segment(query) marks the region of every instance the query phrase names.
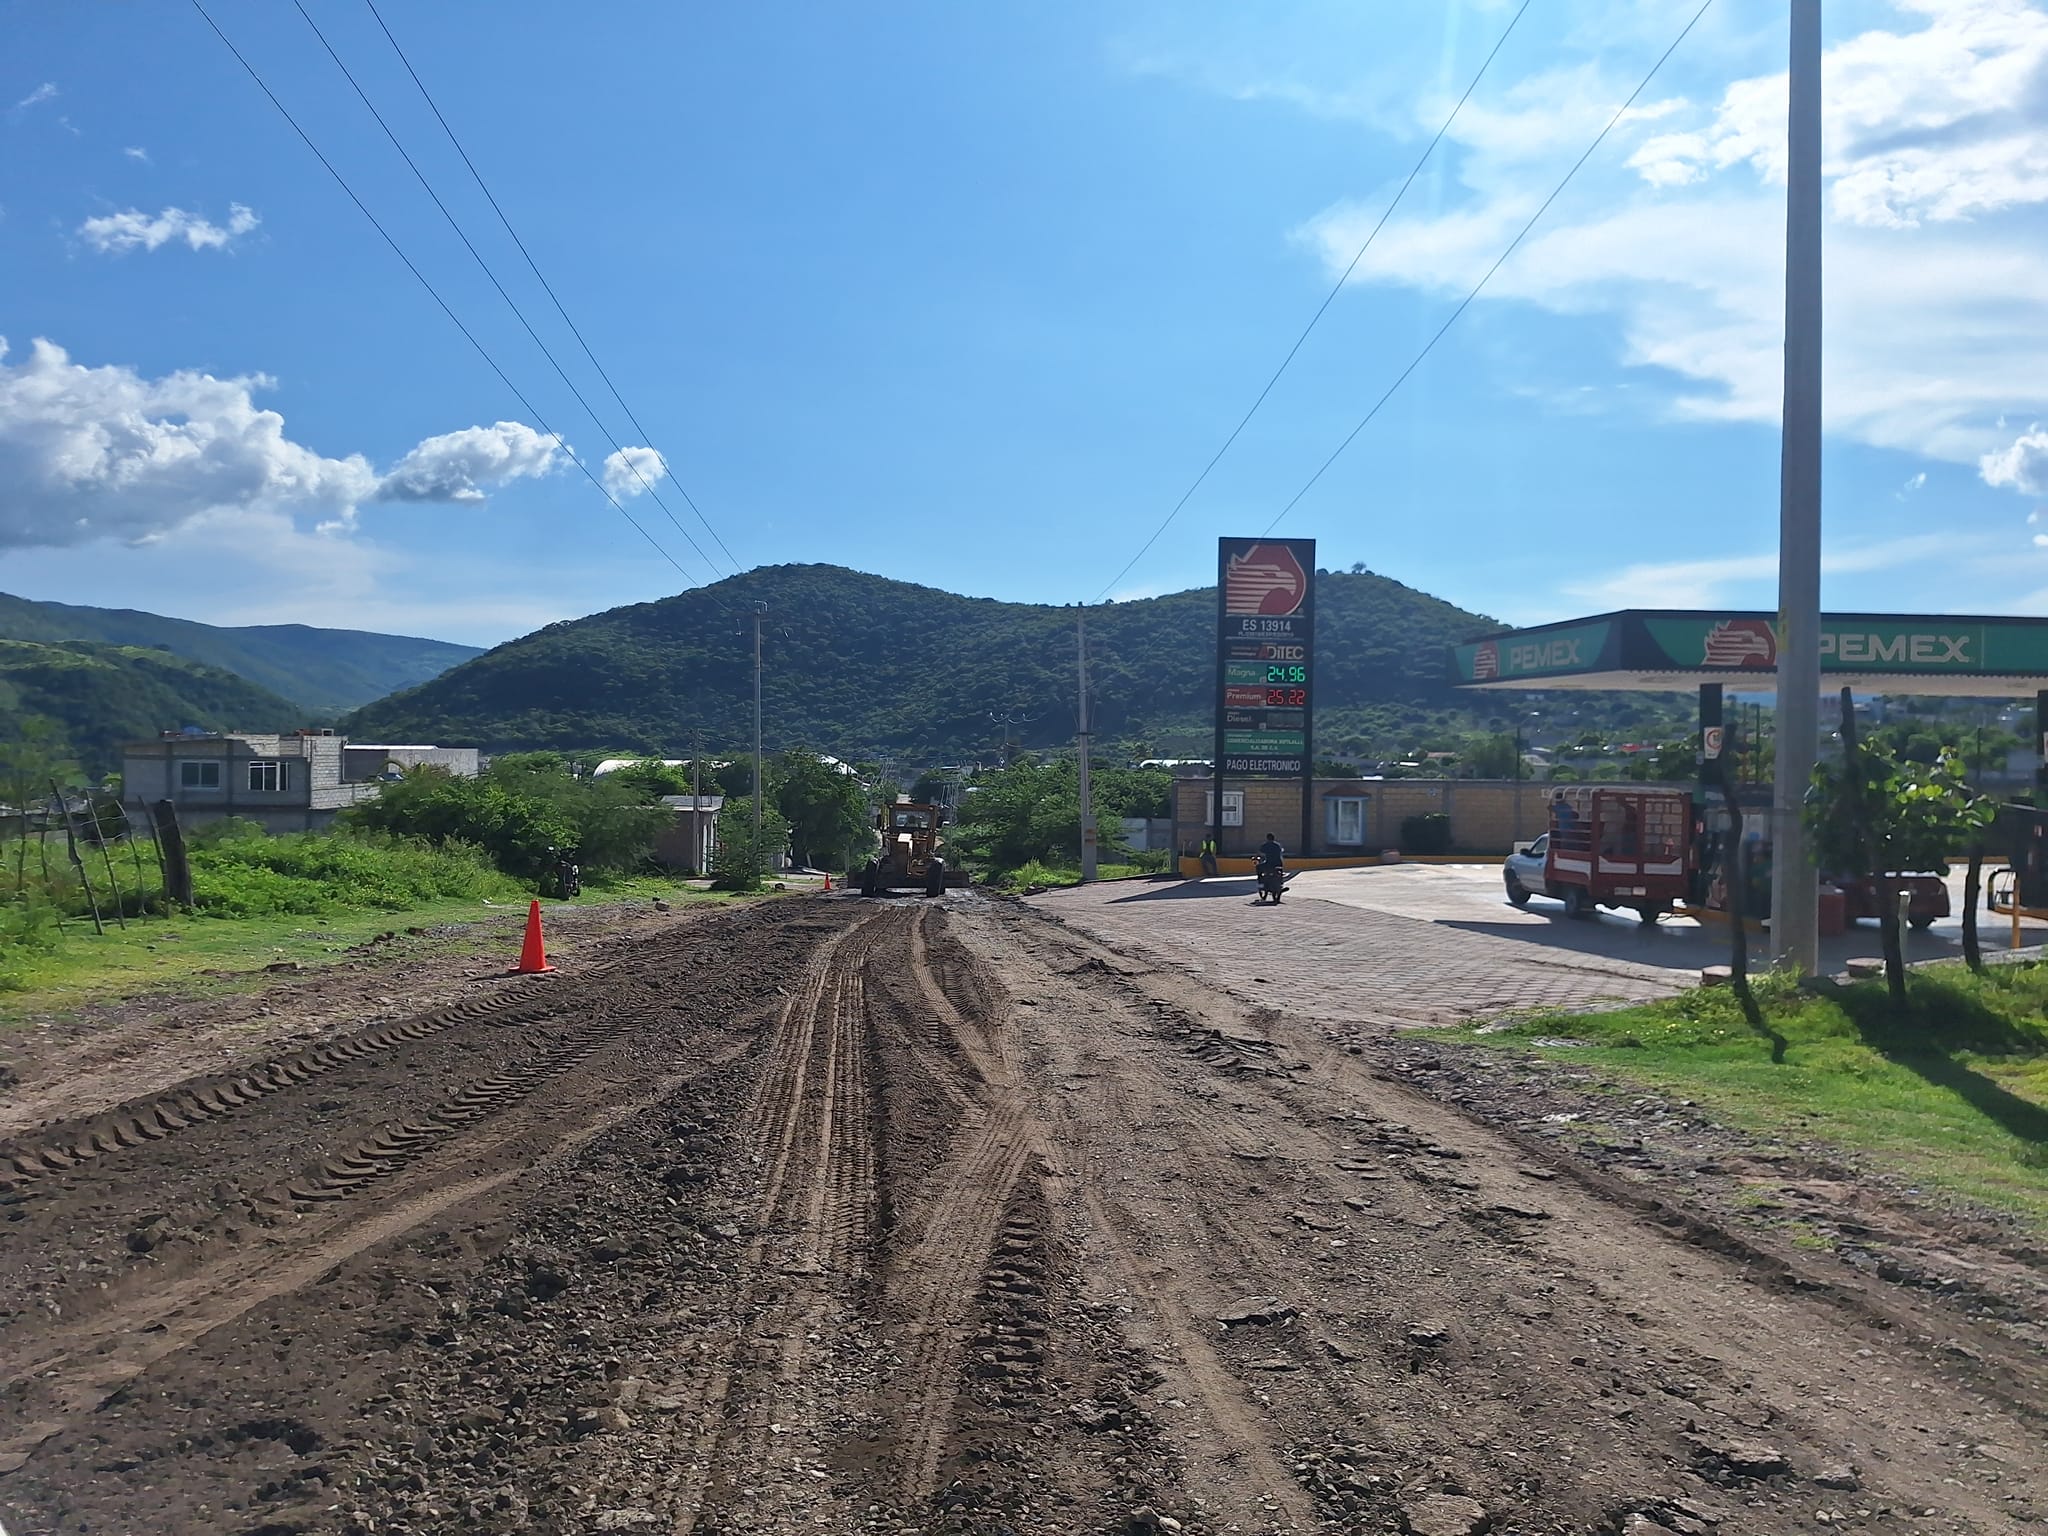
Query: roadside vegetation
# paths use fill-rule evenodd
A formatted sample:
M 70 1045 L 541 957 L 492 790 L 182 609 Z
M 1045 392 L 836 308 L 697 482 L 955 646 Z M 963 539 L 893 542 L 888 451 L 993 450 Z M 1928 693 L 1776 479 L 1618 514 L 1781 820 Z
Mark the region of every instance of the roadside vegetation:
M 1078 764 L 1073 758 L 1027 759 L 981 773 L 964 785 L 945 841 L 949 857 L 962 858 L 982 878 L 1005 886 L 1078 884 L 1081 840 Z M 1167 854 L 1135 855 L 1124 845 L 1121 820 L 1167 816 L 1172 780 L 1169 770 L 1109 767 L 1092 771 L 1091 781 L 1097 825 L 1098 873 L 1109 879 L 1111 869 L 1133 874 L 1166 867 Z
M 1471 1039 L 1492 1046 L 1529 1050 L 1693 1100 L 1730 1125 L 1774 1135 L 1822 1140 L 1865 1152 L 1913 1181 L 2026 1216 L 2048 1228 L 2048 963 L 1994 964 L 1977 973 L 1958 963 L 1914 970 L 1903 1009 L 1893 1003 L 1884 981 L 1796 984 L 1781 976 L 1761 978 L 1753 987 L 1757 1011 L 1753 1022 L 1731 988 L 1705 987 L 1656 1003 L 1596 1014 L 1531 1016 L 1506 1029 L 1468 1032 Z
M 560 860 L 573 856 L 591 901 L 645 895 L 684 896 L 690 889 L 650 857 L 675 814 L 659 797 L 688 790 L 675 770 L 655 763 L 598 779 L 576 771 L 560 753 L 502 755 L 474 779 L 423 767 L 386 786 L 378 798 L 349 809 L 325 832 L 270 835 L 253 822 L 232 818 L 185 829 L 192 898 L 189 909 L 165 895 L 165 861 L 152 829 L 125 816 L 115 786 L 90 781 L 56 723 L 38 717 L 0 745 L 0 992 L 61 985 L 76 973 L 133 969 L 155 974 L 182 954 L 265 956 L 287 932 L 316 951 L 327 943 L 319 927 L 430 917 L 441 922 L 517 906 L 538 893 L 557 900 Z M 787 753 L 771 765 L 760 846 L 751 837 L 751 764 L 729 803 L 716 882 L 727 891 L 756 890 L 775 853 L 802 838 L 820 863 L 836 854 L 840 868 L 869 825 L 861 783 L 805 753 Z

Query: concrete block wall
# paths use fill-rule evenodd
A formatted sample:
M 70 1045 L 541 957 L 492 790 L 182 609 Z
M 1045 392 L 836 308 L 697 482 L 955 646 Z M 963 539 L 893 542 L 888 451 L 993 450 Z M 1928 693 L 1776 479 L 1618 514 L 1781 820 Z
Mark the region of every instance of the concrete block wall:
M 1374 853 L 1399 846 L 1402 821 L 1414 815 L 1449 814 L 1454 850 L 1483 856 L 1504 855 L 1517 843 L 1532 840 L 1546 830 L 1550 784 L 1533 781 L 1395 779 L 1391 780 L 1316 780 L 1313 786 L 1316 814 L 1310 847 L 1300 849 L 1300 785 L 1298 781 L 1226 781 L 1226 791 L 1242 790 L 1245 795 L 1245 825 L 1225 828 L 1221 852 L 1226 856 L 1249 855 L 1270 831 L 1291 851 L 1315 856 Z M 1177 779 L 1173 798 L 1175 847 L 1184 851 L 1200 842 L 1209 832 L 1206 821 L 1209 780 Z M 1366 842 L 1357 846 L 1335 844 L 1329 838 L 1325 801 L 1332 791 L 1343 797 L 1357 796 L 1366 799 Z M 1690 785 L 1657 784 L 1610 787 L 1692 789 Z

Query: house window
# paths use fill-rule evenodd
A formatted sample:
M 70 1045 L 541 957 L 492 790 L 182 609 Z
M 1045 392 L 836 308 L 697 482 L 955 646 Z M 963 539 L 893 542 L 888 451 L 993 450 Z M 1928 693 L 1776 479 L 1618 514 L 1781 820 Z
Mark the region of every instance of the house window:
M 180 787 L 186 789 L 218 789 L 221 784 L 221 762 L 211 760 L 185 760 L 180 763 Z
M 1367 797 L 1334 797 L 1326 800 L 1326 834 L 1329 842 L 1336 845 L 1361 846 L 1365 839 Z
M 1242 827 L 1244 823 L 1244 791 L 1224 790 L 1223 795 L 1223 809 L 1222 826 L 1227 827 Z M 1204 825 L 1212 825 L 1214 820 L 1215 794 L 1213 788 L 1205 796 Z
M 288 773 L 284 763 L 273 760 L 259 760 L 248 763 L 248 789 L 252 792 L 278 792 L 288 787 Z

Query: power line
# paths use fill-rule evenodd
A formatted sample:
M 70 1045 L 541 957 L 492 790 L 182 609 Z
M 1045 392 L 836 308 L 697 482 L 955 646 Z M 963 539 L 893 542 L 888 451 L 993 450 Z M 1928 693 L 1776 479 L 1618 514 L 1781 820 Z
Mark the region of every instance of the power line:
M 1613 129 L 1714 2 L 1705 1 L 1591 143 L 1470 292 L 1361 419 L 1263 530 L 1268 534 L 1284 519 L 1373 419 L 1475 299 Z
M 424 289 L 517 400 L 564 453 L 602 493 L 608 502 L 688 582 L 695 584 L 700 579 L 685 569 L 621 504 L 547 422 L 404 251 L 248 61 L 207 12 L 201 0 L 192 0 L 193 6 L 349 198 L 383 238 Z
M 506 304 L 607 441 L 624 465 L 715 576 L 716 564 L 680 523 L 598 415 L 527 318 L 398 137 L 306 9 L 303 0 L 294 0 L 295 7 L 346 79 Z
M 375 5 L 374 0 L 364 2 L 502 224 L 586 356 L 643 441 L 651 442 L 652 438 L 640 422 L 541 271 L 525 243 L 512 224 Z M 737 572 L 740 565 L 713 526 L 675 474 L 667 456 L 663 455 L 664 472 Z
M 1397 193 L 1239 422 L 1147 540 L 1095 599 L 1098 603 L 1138 563 L 1177 516 L 1248 425 L 1346 283 L 1476 89 L 1532 0 L 1523 0 L 1460 97 L 1402 183 Z

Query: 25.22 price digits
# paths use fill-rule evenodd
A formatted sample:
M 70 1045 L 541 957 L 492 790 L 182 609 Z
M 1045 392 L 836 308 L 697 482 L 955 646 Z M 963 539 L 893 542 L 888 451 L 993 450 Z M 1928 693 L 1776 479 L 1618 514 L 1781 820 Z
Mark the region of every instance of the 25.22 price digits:
M 1308 700 L 1307 689 L 1299 687 L 1289 688 L 1268 687 L 1265 691 L 1265 704 L 1270 707 L 1306 707 Z M 1272 668 L 1273 672 L 1283 670 L 1279 668 Z

